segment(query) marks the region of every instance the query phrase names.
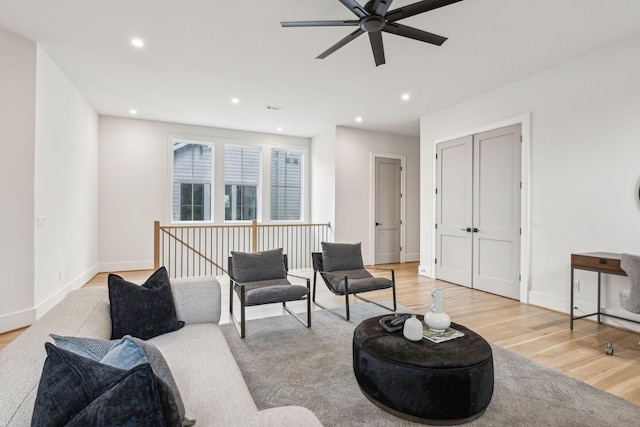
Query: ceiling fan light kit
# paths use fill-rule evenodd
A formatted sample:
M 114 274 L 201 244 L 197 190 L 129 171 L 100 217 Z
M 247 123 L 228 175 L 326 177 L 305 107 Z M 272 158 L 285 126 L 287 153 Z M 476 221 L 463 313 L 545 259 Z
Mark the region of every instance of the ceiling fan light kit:
M 390 33 L 396 35 L 413 39 L 435 45 L 441 46 L 448 38 L 411 27 L 396 23 L 396 21 L 410 17 L 458 2 L 463 0 L 424 0 L 389 11 L 391 4 L 393 0 L 371 0 L 363 7 L 355 0 L 338 0 L 359 18 L 355 20 L 309 21 L 295 21 L 281 22 L 281 27 L 312 27 L 335 26 L 352 26 L 358 28 L 325 51 L 318 55 L 317 59 L 324 59 L 365 32 L 369 34 L 370 42 L 376 66 L 384 64 L 385 59 L 382 36 L 382 32 Z

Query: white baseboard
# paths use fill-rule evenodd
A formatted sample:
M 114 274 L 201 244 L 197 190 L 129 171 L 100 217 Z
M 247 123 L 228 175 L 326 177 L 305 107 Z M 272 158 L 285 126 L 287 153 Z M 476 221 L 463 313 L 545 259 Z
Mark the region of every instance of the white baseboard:
M 41 317 L 62 300 L 71 291 L 81 288 L 95 276 L 99 271 L 97 264 L 75 278 L 58 291 L 36 306 L 36 318 L 38 319 Z
M 0 316 L 0 333 L 3 333 L 17 329 L 33 324 L 36 320 L 36 310 L 32 308 L 21 311 Z
M 408 253 L 406 254 L 405 255 L 405 262 L 416 262 L 420 260 L 420 254 L 418 253 Z
M 99 268 L 99 272 L 102 273 L 125 271 L 150 270 L 154 268 L 154 264 L 153 260 L 144 260 L 140 261 L 114 262 L 104 263 L 100 263 Z
M 418 275 L 432 278 L 431 266 L 422 265 L 419 265 L 418 268 Z

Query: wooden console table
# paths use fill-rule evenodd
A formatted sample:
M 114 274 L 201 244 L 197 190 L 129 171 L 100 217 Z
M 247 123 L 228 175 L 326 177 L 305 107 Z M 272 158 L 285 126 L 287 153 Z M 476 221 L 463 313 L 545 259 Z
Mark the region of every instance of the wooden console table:
M 571 291 L 570 304 L 570 329 L 573 330 L 573 324 L 575 320 L 596 315 L 599 324 L 601 321 L 601 315 L 639 323 L 639 322 L 621 317 L 601 312 L 601 273 L 626 276 L 626 272 L 620 267 L 621 254 L 600 252 L 591 252 L 593 253 L 571 254 L 571 282 L 570 287 Z M 593 271 L 598 273 L 597 312 L 574 317 L 573 315 L 574 309 L 574 269 Z

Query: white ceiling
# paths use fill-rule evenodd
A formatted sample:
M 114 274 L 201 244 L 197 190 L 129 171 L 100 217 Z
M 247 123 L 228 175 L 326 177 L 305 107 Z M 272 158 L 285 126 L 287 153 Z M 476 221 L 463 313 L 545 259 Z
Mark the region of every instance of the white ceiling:
M 0 0 L 0 26 L 39 43 L 100 115 L 129 116 L 129 109 L 136 108 L 138 118 L 274 133 L 282 126 L 284 134 L 311 137 L 337 125 L 408 135 L 418 135 L 420 117 L 575 59 L 640 33 L 640 0 L 466 0 L 399 22 L 450 38 L 440 47 L 384 33 L 386 64 L 376 68 L 366 34 L 361 36 L 326 59 L 320 60 L 314 58 L 355 28 L 281 28 L 279 21 L 356 19 L 338 0 L 255 0 L 251 1 L 167 0 Z M 132 37 L 143 38 L 147 46 L 140 51 L 129 44 Z M 391 10 L 411 3 L 417 0 L 394 0 Z M 285 112 L 267 111 L 266 105 L 285 107 Z M 412 94 L 409 102 L 399 99 L 404 92 Z M 229 101 L 234 97 L 241 99 L 237 105 Z M 360 124 L 354 121 L 356 115 L 364 118 Z

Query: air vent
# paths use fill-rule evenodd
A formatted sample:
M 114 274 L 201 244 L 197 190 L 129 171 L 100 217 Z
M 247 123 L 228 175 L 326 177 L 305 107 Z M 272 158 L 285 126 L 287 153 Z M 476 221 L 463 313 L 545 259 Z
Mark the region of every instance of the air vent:
M 267 105 L 266 108 L 268 110 L 276 111 L 280 112 L 284 112 L 286 109 L 283 107 L 274 106 L 270 105 Z

